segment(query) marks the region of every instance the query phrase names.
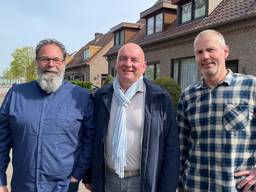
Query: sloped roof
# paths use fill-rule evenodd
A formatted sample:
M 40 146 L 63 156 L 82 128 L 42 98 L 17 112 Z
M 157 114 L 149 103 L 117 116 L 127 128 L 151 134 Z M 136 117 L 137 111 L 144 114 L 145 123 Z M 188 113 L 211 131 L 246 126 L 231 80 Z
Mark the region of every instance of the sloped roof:
M 256 17 L 256 0 L 223 0 L 208 16 L 201 19 L 195 20 L 191 22 L 177 26 L 176 21 L 165 31 L 147 36 L 145 31 L 146 25 L 136 35 L 130 42 L 135 42 L 141 45 L 141 46 L 145 46 L 149 45 L 153 43 L 159 43 L 167 40 L 176 38 L 188 34 L 200 31 L 207 28 L 212 28 L 230 23 L 249 18 Z M 115 54 L 117 52 L 117 48 L 114 48 L 109 51 L 107 55 Z
M 177 8 L 177 6 L 172 4 L 173 3 L 169 0 L 160 0 L 158 1 L 151 7 L 141 12 L 140 15 L 141 18 L 145 18 L 149 15 L 161 9 L 168 8 L 168 9 L 172 9 L 176 10 Z
M 210 15 L 199 20 L 195 20 L 189 23 L 177 26 L 175 21 L 166 31 L 149 36 L 144 36 L 144 38 L 136 38 L 136 42 L 140 43 L 141 45 L 145 45 L 157 41 L 163 41 L 169 39 L 175 38 L 193 32 L 202 30 L 206 28 L 214 27 L 241 20 L 256 16 L 256 0 L 223 0 L 213 11 Z
M 136 29 L 140 29 L 144 26 L 140 23 L 133 23 L 123 22 L 117 25 L 112 28 L 111 28 L 110 32 L 114 32 L 122 28 L 129 28 Z
M 66 64 L 66 69 L 70 69 L 71 68 L 84 66 L 89 64 L 90 60 L 95 56 L 90 57 L 88 61 L 87 59 L 86 61 L 82 58 L 84 58 L 84 51 L 90 46 L 98 46 L 102 47 L 93 55 L 95 55 L 105 46 L 113 39 L 113 34 L 110 32 L 108 32 L 97 39 L 97 40 L 95 39 L 89 42 L 78 51 L 74 56 L 73 60 L 67 65 Z

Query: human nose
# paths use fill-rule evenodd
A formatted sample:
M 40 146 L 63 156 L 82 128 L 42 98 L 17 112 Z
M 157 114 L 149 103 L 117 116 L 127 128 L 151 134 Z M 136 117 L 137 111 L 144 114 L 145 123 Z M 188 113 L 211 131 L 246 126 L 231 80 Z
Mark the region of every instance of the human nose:
M 210 56 L 209 52 L 205 51 L 202 53 L 202 57 L 205 59 L 211 58 L 210 57 Z
M 131 67 L 133 64 L 132 60 L 129 58 L 127 58 L 124 63 L 125 66 L 127 67 Z
M 49 67 L 53 67 L 57 64 L 54 63 L 56 63 L 54 59 L 49 59 L 48 64 Z

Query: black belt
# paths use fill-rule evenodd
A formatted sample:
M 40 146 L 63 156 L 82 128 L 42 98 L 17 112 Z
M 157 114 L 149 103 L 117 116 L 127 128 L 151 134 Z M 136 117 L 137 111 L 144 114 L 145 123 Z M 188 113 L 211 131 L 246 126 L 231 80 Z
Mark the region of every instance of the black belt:
M 140 174 L 140 170 L 128 170 L 130 171 L 126 170 L 124 172 L 124 177 L 130 177 L 139 176 Z M 112 169 L 108 167 L 106 167 L 106 171 L 110 172 L 111 173 L 116 174 L 115 170 Z

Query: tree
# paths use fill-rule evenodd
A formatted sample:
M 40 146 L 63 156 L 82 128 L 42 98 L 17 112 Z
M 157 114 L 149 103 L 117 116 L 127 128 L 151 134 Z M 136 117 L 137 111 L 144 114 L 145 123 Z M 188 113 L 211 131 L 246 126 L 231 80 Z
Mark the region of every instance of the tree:
M 2 78 L 7 79 L 15 79 L 12 77 L 11 70 L 9 69 L 5 69 L 3 72 Z
M 36 77 L 36 69 L 34 61 L 35 61 L 35 51 L 33 47 L 22 47 L 24 48 L 20 48 L 16 49 L 12 55 L 13 59 L 11 63 L 10 70 L 9 68 L 12 78 L 19 79 L 23 79 L 27 81 L 30 81 L 35 79 Z

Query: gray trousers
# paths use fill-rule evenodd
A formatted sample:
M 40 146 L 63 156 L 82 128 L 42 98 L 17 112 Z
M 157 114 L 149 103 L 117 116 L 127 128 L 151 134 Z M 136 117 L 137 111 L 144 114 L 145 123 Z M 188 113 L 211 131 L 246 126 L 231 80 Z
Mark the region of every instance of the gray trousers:
M 140 192 L 140 189 L 141 179 L 140 175 L 136 176 L 121 178 L 118 177 L 118 175 L 112 172 L 106 170 L 105 181 L 105 192 Z

